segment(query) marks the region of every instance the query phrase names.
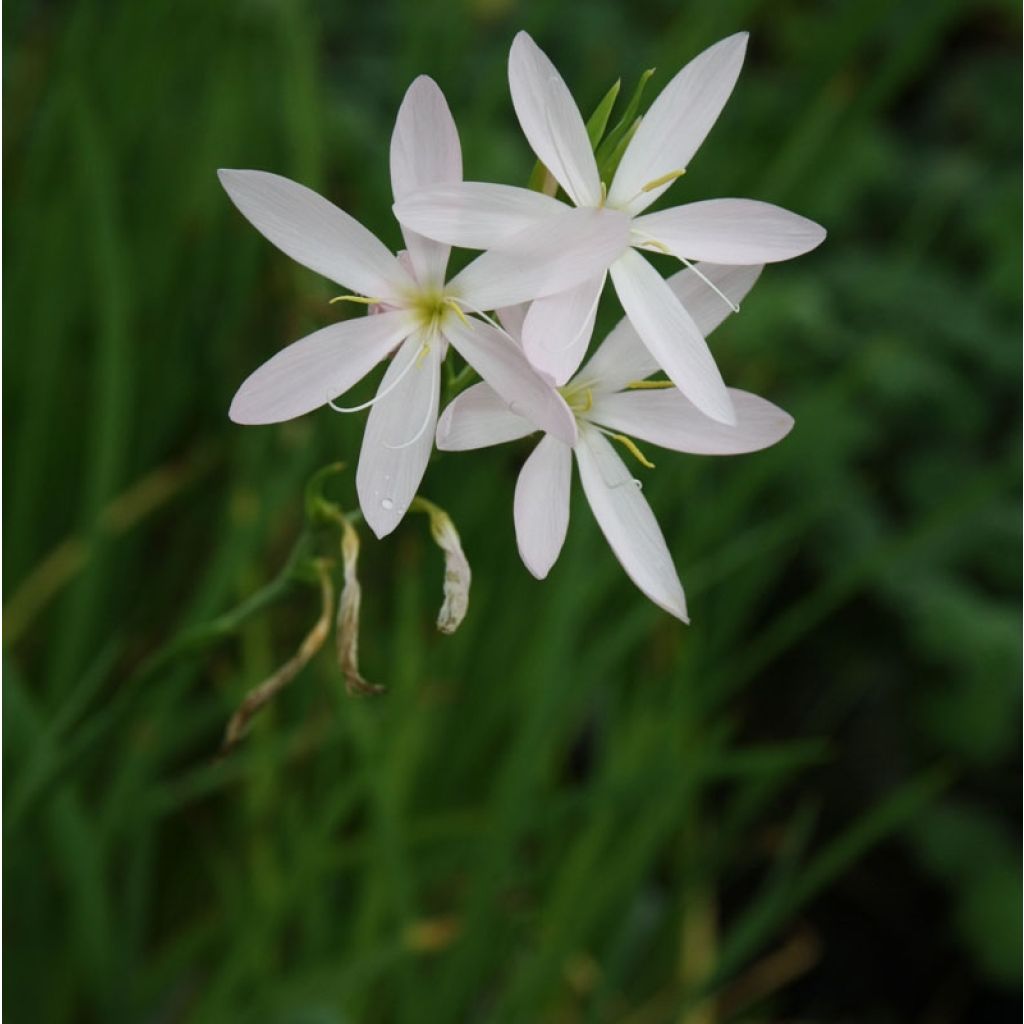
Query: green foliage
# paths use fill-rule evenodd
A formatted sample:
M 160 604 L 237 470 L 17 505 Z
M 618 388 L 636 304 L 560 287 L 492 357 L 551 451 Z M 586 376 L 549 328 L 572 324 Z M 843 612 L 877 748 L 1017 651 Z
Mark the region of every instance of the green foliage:
M 12 1021 L 632 1021 L 937 1019 L 948 978 L 966 1020 L 1012 1007 L 1020 957 L 1017 797 L 1008 772 L 1019 751 L 1019 118 L 1018 12 L 1007 3 L 592 3 L 578 20 L 554 3 L 380 4 L 92 0 L 49 4 L 6 4 L 5 603 L 5 1017 Z M 273 250 L 238 216 L 216 182 L 216 167 L 265 167 L 319 188 L 397 248 L 385 148 L 401 94 L 415 74 L 430 73 L 446 91 L 463 139 L 467 178 L 522 183 L 533 164 L 507 98 L 506 47 L 524 27 L 552 54 L 590 120 L 602 166 L 622 151 L 652 64 L 660 86 L 706 44 L 749 28 L 752 51 L 726 113 L 663 204 L 734 194 L 784 204 L 828 226 L 829 241 L 808 258 L 770 269 L 712 344 L 728 382 L 774 399 L 796 416 L 796 431 L 775 450 L 729 461 L 665 456 L 643 479 L 686 586 L 693 627 L 683 628 L 646 602 L 619 569 L 576 490 L 568 543 L 548 581 L 536 583 L 519 564 L 510 519 L 515 475 L 528 446 L 437 458 L 423 487 L 455 520 L 474 573 L 469 615 L 452 638 L 434 632 L 444 566 L 420 515 L 379 544 L 363 529 L 361 668 L 387 695 L 350 699 L 329 644 L 256 722 L 232 757 L 215 757 L 226 722 L 246 692 L 292 656 L 320 609 L 289 553 L 306 536 L 304 484 L 323 465 L 356 459 L 364 420 L 323 411 L 277 428 L 237 428 L 225 416 L 233 390 L 270 353 L 340 315 L 329 286 Z M 351 469 L 309 496 L 356 509 Z M 640 85 L 613 124 L 617 77 Z M 609 300 L 598 334 L 620 315 Z

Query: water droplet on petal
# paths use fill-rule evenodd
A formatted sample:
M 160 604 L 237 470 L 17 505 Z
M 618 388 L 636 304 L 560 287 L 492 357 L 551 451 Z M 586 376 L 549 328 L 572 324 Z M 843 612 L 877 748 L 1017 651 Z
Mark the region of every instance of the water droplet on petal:
M 381 506 L 384 510 L 389 511 L 394 508 L 394 502 L 389 498 L 384 498 L 381 502 Z
M 643 484 L 641 480 L 633 477 L 632 482 L 633 486 L 638 490 L 642 490 Z

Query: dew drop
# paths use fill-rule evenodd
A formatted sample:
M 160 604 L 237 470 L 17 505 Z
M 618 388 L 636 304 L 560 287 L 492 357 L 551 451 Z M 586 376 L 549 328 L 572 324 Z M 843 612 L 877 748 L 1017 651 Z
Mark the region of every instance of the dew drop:
M 632 482 L 633 486 L 638 490 L 643 490 L 643 484 L 641 480 L 633 477 Z
M 389 498 L 384 498 L 381 502 L 381 506 L 384 510 L 389 511 L 394 508 L 394 502 Z

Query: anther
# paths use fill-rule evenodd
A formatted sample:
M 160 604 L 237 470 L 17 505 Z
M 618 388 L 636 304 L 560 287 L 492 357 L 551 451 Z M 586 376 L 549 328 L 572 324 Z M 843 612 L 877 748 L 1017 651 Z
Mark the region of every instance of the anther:
M 656 466 L 646 457 L 633 440 L 626 435 L 622 434 L 605 431 L 610 438 L 620 443 L 646 468 L 652 469 Z

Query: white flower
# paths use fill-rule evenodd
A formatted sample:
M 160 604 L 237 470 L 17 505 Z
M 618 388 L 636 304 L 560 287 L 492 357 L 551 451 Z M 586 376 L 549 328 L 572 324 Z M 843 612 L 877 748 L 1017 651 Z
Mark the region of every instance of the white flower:
M 702 260 L 731 265 L 752 265 L 788 259 L 815 248 L 825 237 L 824 229 L 809 220 L 766 203 L 740 199 L 721 199 L 694 203 L 646 215 L 642 213 L 680 176 L 718 117 L 736 82 L 746 49 L 747 33 L 727 37 L 695 58 L 674 77 L 651 106 L 625 151 L 606 195 L 580 111 L 556 68 L 525 32 L 517 34 L 509 58 L 510 89 L 517 116 L 531 147 L 578 209 L 619 211 L 630 218 L 630 240 L 608 265 L 621 304 L 644 343 L 671 379 L 698 408 L 723 424 L 736 422 L 730 398 L 696 320 L 637 249 L 667 252 L 685 261 Z M 398 220 L 428 236 L 473 249 L 501 246 L 530 226 L 552 220 L 565 211 L 566 203 L 527 189 L 470 182 L 429 188 L 396 204 Z M 571 376 L 586 352 L 605 275 L 604 268 L 574 288 L 533 303 L 523 326 L 523 344 L 530 361 L 560 385 Z
M 517 347 L 499 329 L 469 314 L 570 288 L 599 270 L 622 247 L 628 221 L 589 211 L 574 211 L 523 232 L 519 243 L 479 257 L 446 284 L 448 247 L 404 229 L 407 255 L 400 260 L 357 221 L 311 190 L 280 176 L 254 170 L 220 170 L 220 179 L 235 205 L 262 234 L 293 259 L 358 294 L 347 297 L 371 306 L 373 314 L 332 324 L 284 349 L 256 370 L 240 387 L 231 405 L 230 418 L 245 425 L 284 421 L 322 406 L 348 390 L 397 347 L 373 403 L 359 460 L 357 486 L 364 517 L 379 538 L 393 530 L 405 513 L 421 481 L 431 450 L 438 406 L 440 365 L 450 343 L 495 391 L 532 422 L 568 442 L 576 440 L 574 421 L 563 400 L 546 386 Z M 422 76 L 410 86 L 398 115 L 390 148 L 393 197 L 399 201 L 425 186 L 461 181 L 461 151 L 455 125 L 440 88 Z
M 572 452 L 576 459 L 584 492 L 605 538 L 630 578 L 653 602 L 683 621 L 688 621 L 683 590 L 659 526 L 634 477 L 607 438 L 618 441 L 636 457 L 650 466 L 634 439 L 681 452 L 716 455 L 745 453 L 768 447 L 786 435 L 794 423 L 790 416 L 769 402 L 746 392 L 729 389 L 737 423 L 731 427 L 708 419 L 670 382 L 643 382 L 658 366 L 627 319 L 623 318 L 581 371 L 561 390 L 577 418 L 580 436 L 572 448 L 548 433 L 523 465 L 515 492 L 514 515 L 518 547 L 525 565 L 536 578 L 545 578 L 559 555 L 568 527 Z M 486 383 L 479 383 L 461 394 L 446 408 L 438 424 L 437 443 L 442 450 L 468 450 L 519 439 L 533 432 L 533 426 L 512 412 Z M 681 271 L 665 283 L 676 299 L 687 305 L 702 333 L 710 333 L 728 314 L 728 309 L 705 285 L 708 279 L 734 303 L 745 297 L 762 268 L 703 265 Z M 522 310 L 502 316 L 514 333 Z

